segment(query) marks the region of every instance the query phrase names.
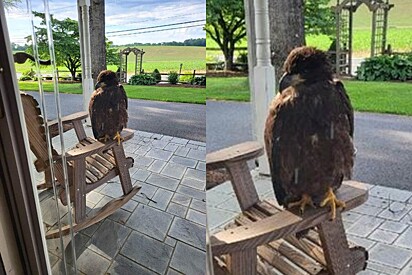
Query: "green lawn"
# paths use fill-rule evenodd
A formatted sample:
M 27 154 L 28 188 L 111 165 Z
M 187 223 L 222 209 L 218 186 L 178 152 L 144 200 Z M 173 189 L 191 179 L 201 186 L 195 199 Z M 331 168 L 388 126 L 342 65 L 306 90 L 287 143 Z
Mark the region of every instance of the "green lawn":
M 181 62 L 183 64 L 182 69 L 183 72 L 193 72 L 194 69 L 198 72 L 205 72 L 205 57 L 206 51 L 205 47 L 179 46 L 137 46 L 145 52 L 143 56 L 143 64 L 142 66 L 145 72 L 151 72 L 156 68 L 163 73 L 168 73 L 171 71 L 179 71 Z M 135 57 L 132 52 L 128 57 L 128 72 L 134 72 Z M 117 69 L 117 66 L 109 66 L 109 69 Z
M 150 100 L 172 102 L 190 103 L 201 104 L 205 104 L 206 92 L 204 88 L 195 88 L 173 87 L 146 86 L 123 85 L 129 98 Z M 80 84 L 69 84 L 61 83 L 59 86 L 59 91 L 63 93 L 82 94 L 82 88 Z M 37 82 L 27 81 L 23 82 L 19 81 L 19 89 L 22 91 L 38 91 L 38 86 Z M 53 83 L 49 82 L 43 82 L 43 87 L 46 92 L 53 92 Z
M 238 77 L 216 78 L 208 77 L 206 81 L 207 81 L 206 86 L 206 93 L 207 99 L 220 100 L 248 101 L 250 100 L 249 86 L 248 82 L 248 78 L 244 77 Z
M 358 111 L 364 111 L 382 113 L 388 113 L 406 115 L 412 115 L 412 83 L 378 82 L 366 82 L 350 80 L 346 80 L 344 83 L 352 102 L 354 109 Z M 207 85 L 206 94 L 208 100 L 225 100 L 246 101 L 250 101 L 248 82 L 246 77 L 238 77 L 234 78 L 207 78 Z
M 205 72 L 205 57 L 206 51 L 205 47 L 177 46 L 141 46 L 140 48 L 146 52 L 143 56 L 143 62 L 142 66 L 145 72 L 151 72 L 156 68 L 163 73 L 168 73 L 171 71 L 179 71 L 180 65 L 182 62 L 182 72 L 188 72 L 192 73 L 194 69 L 198 72 Z M 31 69 L 35 70 L 35 67 L 29 61 L 23 64 L 15 64 L 16 68 L 16 71 L 22 73 Z M 134 73 L 135 56 L 132 52 L 128 57 L 128 73 Z M 42 74 L 51 74 L 51 66 L 42 66 Z M 109 65 L 108 68 L 115 71 L 117 70 L 117 65 Z M 69 71 L 63 66 L 58 66 L 59 71 Z M 65 76 L 69 76 L 70 72 L 63 72 L 58 75 Z

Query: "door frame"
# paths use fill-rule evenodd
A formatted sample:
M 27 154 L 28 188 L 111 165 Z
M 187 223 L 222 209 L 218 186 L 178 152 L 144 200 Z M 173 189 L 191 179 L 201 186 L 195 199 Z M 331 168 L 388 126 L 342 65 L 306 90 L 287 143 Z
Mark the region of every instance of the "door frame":
M 41 220 L 37 195 L 37 191 L 32 182 L 28 157 L 29 148 L 27 130 L 21 126 L 25 124 L 20 95 L 18 90 L 14 64 L 4 10 L 3 1 L 0 1 L 0 115 L 0 171 L 1 181 L 3 185 L 12 225 L 14 233 L 21 265 L 25 274 L 49 274 L 50 266 L 48 261 L 43 229 L 40 223 Z

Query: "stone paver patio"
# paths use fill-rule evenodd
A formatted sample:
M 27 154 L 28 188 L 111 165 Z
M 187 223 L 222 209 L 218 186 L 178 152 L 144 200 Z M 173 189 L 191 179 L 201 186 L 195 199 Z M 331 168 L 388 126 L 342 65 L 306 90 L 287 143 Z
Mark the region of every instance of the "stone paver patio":
M 139 185 L 143 187 L 136 196 L 115 213 L 99 223 L 79 232 L 75 236 L 75 245 L 78 274 L 203 274 L 205 265 L 205 233 L 206 217 L 205 186 L 205 143 L 158 134 L 136 131 L 133 139 L 124 143 L 126 155 L 134 158 L 134 167 L 130 169 L 133 185 Z M 87 195 L 87 211 L 95 211 L 113 198 L 123 194 L 117 177 L 114 180 L 101 186 Z M 46 229 L 56 225 L 57 219 L 56 203 L 52 191 L 39 191 L 43 220 Z M 59 239 L 46 240 L 53 274 L 62 274 L 62 249 Z M 70 237 L 64 236 L 64 249 L 67 261 L 72 264 Z M 70 148 L 75 142 L 74 132 L 70 131 L 65 134 L 65 147 Z M 68 210 L 59 203 L 59 209 L 64 213 Z M 37 173 L 36 180 L 41 181 L 41 176 Z M 67 214 L 62 220 L 67 223 Z M 91 135 L 90 128 L 85 130 Z
M 391 188 L 368 184 L 369 193 L 369 197 L 368 201 L 359 207 L 344 213 L 343 218 L 348 239 L 359 245 L 364 246 L 369 252 L 369 259 L 367 269 L 359 274 L 370 275 L 382 274 L 389 275 L 399 274 L 406 275 L 412 274 L 412 192 Z M 232 187 L 230 182 L 226 182 L 206 192 L 207 202 L 207 216 L 210 230 L 213 232 L 219 231 L 240 212 L 240 208 L 238 204 Z M 253 169 L 252 174 L 260 198 L 274 198 L 272 184 L 269 178 L 260 176 Z

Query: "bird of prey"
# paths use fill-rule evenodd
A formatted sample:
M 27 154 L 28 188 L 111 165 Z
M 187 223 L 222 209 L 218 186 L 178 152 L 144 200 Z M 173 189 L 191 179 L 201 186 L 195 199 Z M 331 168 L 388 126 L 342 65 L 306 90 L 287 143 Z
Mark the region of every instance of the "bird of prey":
M 117 140 L 119 145 L 122 140 L 120 133 L 127 125 L 128 118 L 127 107 L 128 109 L 127 97 L 126 93 L 122 85 L 118 83 L 115 72 L 109 70 L 105 70 L 100 72 L 97 78 L 96 88 L 92 94 L 89 104 L 89 110 L 94 138 L 105 142 L 108 140 Z
M 345 207 L 344 202 L 338 200 L 334 193 L 341 185 L 344 177 L 350 178 L 354 161 L 353 130 L 354 130 L 352 105 L 343 85 L 340 81 L 333 78 L 332 68 L 325 53 L 315 48 L 309 47 L 300 47 L 291 51 L 284 64 L 285 73 L 280 83 L 281 91 L 276 96 L 271 104 L 265 127 L 265 144 L 270 166 L 273 186 L 278 203 L 288 208 L 299 206 L 302 213 L 306 205 L 323 207 L 330 206 L 332 219 L 336 218 L 336 208 Z

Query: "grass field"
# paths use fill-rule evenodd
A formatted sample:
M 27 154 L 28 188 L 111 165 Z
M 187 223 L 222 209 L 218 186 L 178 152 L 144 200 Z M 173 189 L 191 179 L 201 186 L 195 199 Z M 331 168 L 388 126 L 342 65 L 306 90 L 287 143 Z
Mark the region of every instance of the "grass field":
M 191 103 L 200 104 L 205 104 L 206 90 L 203 88 L 169 87 L 150 86 L 146 86 L 124 85 L 127 94 L 129 98 L 171 102 Z M 59 83 L 59 92 L 61 93 L 82 94 L 82 87 L 79 83 L 71 84 Z M 38 83 L 33 81 L 19 81 L 19 89 L 22 91 L 38 91 Z M 43 88 L 45 92 L 53 92 L 53 82 L 43 82 Z
M 244 77 L 235 77 L 221 78 L 210 77 L 207 78 L 206 93 L 207 99 L 222 100 L 246 101 L 250 101 L 250 94 L 249 89 L 248 78 Z
M 161 72 L 167 73 L 171 71 L 179 71 L 180 64 L 183 63 L 182 71 L 189 72 L 193 72 L 193 70 L 200 72 L 205 72 L 205 54 L 206 50 L 205 47 L 174 46 L 139 46 L 139 48 L 146 52 L 143 56 L 143 69 L 147 72 L 151 72 L 157 68 Z M 128 72 L 134 72 L 134 68 L 135 58 L 134 54 L 130 54 L 128 58 Z
M 361 111 L 407 115 L 412 116 L 412 101 L 410 100 L 412 96 L 412 83 L 378 82 L 367 82 L 348 80 L 344 83 L 350 97 L 355 110 Z M 249 101 L 250 98 L 248 82 L 246 77 L 238 77 L 234 78 L 208 78 L 207 83 L 206 96 L 208 100 L 224 100 Z
M 183 63 L 182 72 L 188 72 L 192 73 L 194 69 L 198 72 L 205 72 L 205 47 L 174 46 L 144 46 L 138 47 L 145 51 L 143 58 L 143 68 L 145 72 L 151 72 L 156 68 L 161 72 L 168 73 L 171 71 L 179 71 L 180 64 Z M 30 70 L 31 67 L 35 69 L 29 61 L 24 64 L 16 64 L 16 71 L 20 73 Z M 128 73 L 134 73 L 135 55 L 131 53 L 128 57 Z M 51 74 L 51 66 L 42 66 L 42 74 Z M 117 65 L 109 65 L 107 69 L 117 70 Z M 60 66 L 58 71 L 68 71 L 64 66 Z M 69 76 L 69 72 L 65 72 L 60 74 Z
M 411 18 L 412 10 L 412 4 L 411 0 L 393 0 L 389 1 L 395 5 L 389 12 L 388 33 L 388 43 L 391 44 L 393 50 L 401 52 L 412 51 L 412 22 Z M 362 57 L 369 56 L 370 51 L 371 31 L 371 18 L 372 14 L 368 9 L 366 5 L 361 5 L 354 15 L 354 27 L 353 42 L 354 56 Z M 306 41 L 307 45 L 314 46 L 324 50 L 328 49 L 332 41 L 328 37 L 323 35 L 315 36 L 306 36 Z M 215 62 L 220 54 L 220 51 L 207 51 L 206 56 L 207 62 Z M 218 47 L 216 43 L 207 36 L 207 47 L 217 48 Z M 247 47 L 247 40 L 245 38 L 236 46 L 241 47 Z M 337 0 L 332 0 L 330 5 L 335 5 Z

